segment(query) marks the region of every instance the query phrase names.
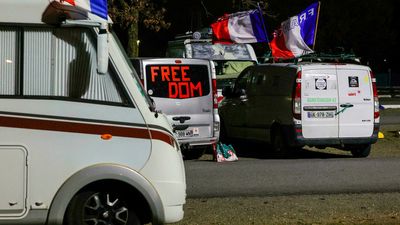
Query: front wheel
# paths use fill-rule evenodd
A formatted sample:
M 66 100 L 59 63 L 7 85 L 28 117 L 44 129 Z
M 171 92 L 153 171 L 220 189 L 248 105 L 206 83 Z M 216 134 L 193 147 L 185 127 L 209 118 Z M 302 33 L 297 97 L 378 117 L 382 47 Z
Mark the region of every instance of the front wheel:
M 353 157 L 360 158 L 364 158 L 369 156 L 371 149 L 371 144 L 366 144 L 368 145 L 359 145 L 353 146 L 350 148 L 351 154 L 352 152 Z
M 289 155 L 290 150 L 286 142 L 281 130 L 279 129 L 274 129 L 272 133 L 271 141 L 273 153 L 279 156 L 285 156 Z
M 113 191 L 109 191 L 86 191 L 76 194 L 69 205 L 66 214 L 66 219 L 63 225 L 141 225 L 140 221 L 136 214 L 132 205 L 129 201 L 128 196 Z

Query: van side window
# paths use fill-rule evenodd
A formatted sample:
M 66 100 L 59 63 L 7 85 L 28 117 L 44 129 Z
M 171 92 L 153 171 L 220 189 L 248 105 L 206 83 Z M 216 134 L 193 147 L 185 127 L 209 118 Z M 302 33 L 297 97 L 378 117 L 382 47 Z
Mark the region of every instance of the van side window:
M 1 84 L 11 88 L 1 89 L 1 95 L 15 95 L 27 97 L 56 97 L 82 101 L 83 100 L 96 101 L 108 103 L 126 103 L 125 95 L 120 92 L 116 80 L 116 75 L 111 66 L 107 74 L 101 75 L 97 73 L 96 46 L 96 41 L 91 34 L 90 30 L 82 28 L 31 28 L 11 29 L 0 27 L 0 43 L 9 47 L 0 53 L 0 70 L 2 77 L 8 77 Z M 2 58 L 7 57 L 9 63 Z
M 0 95 L 14 95 L 16 91 L 17 71 L 18 67 L 16 66 L 17 60 L 17 30 L 12 28 L 4 28 L 0 27 Z
M 262 71 L 258 70 L 259 71 L 255 71 L 251 79 L 251 85 L 248 89 L 247 94 L 255 96 L 262 95 L 265 89 L 265 85 L 264 85 L 266 77 L 266 73 L 265 75 Z
M 236 93 L 240 93 L 238 92 L 240 89 L 244 89 L 246 90 L 248 85 L 251 81 L 251 71 L 250 69 L 246 69 L 237 80 L 236 85 L 235 83 L 235 88 L 234 92 Z

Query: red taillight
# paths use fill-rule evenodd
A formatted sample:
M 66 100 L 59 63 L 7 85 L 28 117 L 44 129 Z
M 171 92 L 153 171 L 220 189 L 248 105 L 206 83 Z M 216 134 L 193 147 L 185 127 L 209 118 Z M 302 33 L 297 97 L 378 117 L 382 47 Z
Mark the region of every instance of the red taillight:
M 295 84 L 295 89 L 293 93 L 292 99 L 293 103 L 293 117 L 298 120 L 301 120 L 301 72 L 300 70 L 297 74 L 297 76 Z
M 178 64 L 182 63 L 182 61 L 180 60 L 175 60 L 175 63 Z
M 373 91 L 374 103 L 374 119 L 376 119 L 380 117 L 379 106 L 379 102 L 377 90 L 376 83 L 376 79 L 372 71 L 370 73 L 372 84 Z
M 212 79 L 212 85 L 213 101 L 213 108 L 216 109 L 218 108 L 218 101 L 217 90 L 217 86 L 216 79 Z

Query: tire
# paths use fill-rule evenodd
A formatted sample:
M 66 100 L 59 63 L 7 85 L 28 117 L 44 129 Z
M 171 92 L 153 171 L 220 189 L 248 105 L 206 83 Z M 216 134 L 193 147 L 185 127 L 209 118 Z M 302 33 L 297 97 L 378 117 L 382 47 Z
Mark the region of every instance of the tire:
M 219 141 L 223 143 L 227 143 L 228 142 L 228 138 L 225 125 L 223 122 L 224 121 L 221 121 L 220 126 L 220 130 Z
M 272 134 L 271 141 L 272 151 L 273 149 L 274 153 L 280 155 L 278 156 L 283 156 L 287 155 L 288 148 L 285 142 L 284 138 L 280 129 L 276 128 L 277 129 L 274 129 Z
M 140 225 L 141 223 L 135 212 L 134 208 L 127 195 L 121 194 L 114 191 L 106 190 L 99 191 L 86 191 L 76 194 L 71 201 L 67 209 L 65 217 L 64 225 L 136 225 Z
M 353 146 L 350 148 L 351 154 L 352 152 L 353 157 L 360 158 L 364 158 L 369 156 L 371 149 L 371 144 L 366 144 L 368 145 L 359 145 Z

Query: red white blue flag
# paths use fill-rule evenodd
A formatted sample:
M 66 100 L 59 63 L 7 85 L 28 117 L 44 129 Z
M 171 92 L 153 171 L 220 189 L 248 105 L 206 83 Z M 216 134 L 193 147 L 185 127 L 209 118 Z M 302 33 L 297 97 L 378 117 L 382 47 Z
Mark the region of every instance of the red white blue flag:
M 315 2 L 303 11 L 297 15 L 289 18 L 289 19 L 283 22 L 278 30 L 274 32 L 274 37 L 270 44 L 272 52 L 272 56 L 275 58 L 282 58 L 284 59 L 297 57 L 308 54 L 314 51 L 309 47 L 314 45 L 315 41 L 315 37 L 317 26 L 318 17 L 319 9 L 319 2 Z
M 264 27 L 263 21 L 262 14 L 259 9 L 254 10 L 239 12 L 225 15 L 217 20 L 215 23 L 211 24 L 211 26 L 213 33 L 213 38 L 215 42 L 230 43 L 249 43 L 266 42 L 267 40 L 266 33 Z
M 102 18 L 107 20 L 108 13 L 107 0 L 61 0 L 61 2 L 65 1 L 74 6 L 79 7 L 86 11 L 90 12 Z

